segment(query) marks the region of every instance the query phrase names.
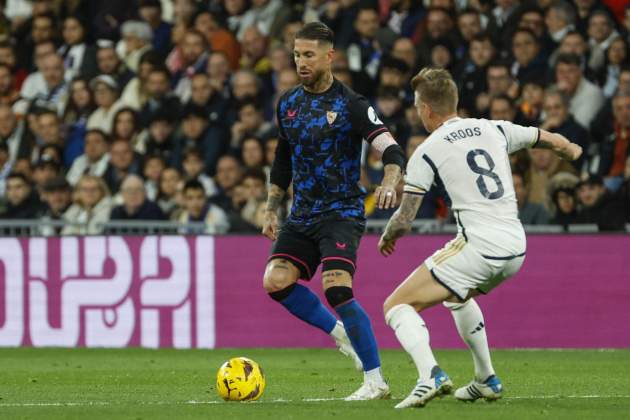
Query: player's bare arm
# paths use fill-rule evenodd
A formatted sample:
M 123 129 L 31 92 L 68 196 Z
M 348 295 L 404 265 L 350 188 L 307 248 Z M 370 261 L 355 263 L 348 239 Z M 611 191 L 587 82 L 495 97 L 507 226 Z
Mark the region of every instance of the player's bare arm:
M 583 151 L 581 146 L 571 142 L 565 137 L 557 133 L 552 133 L 543 129 L 540 129 L 540 138 L 536 146 L 536 147 L 550 149 L 558 156 L 563 159 L 569 161 L 577 160 L 581 156 Z
M 378 207 L 381 208 L 386 209 L 395 207 L 397 200 L 396 188 L 402 177 L 402 171 L 400 166 L 396 164 L 387 164 L 384 168 L 384 176 L 381 185 L 376 189 L 375 194 Z
M 286 191 L 274 184 L 271 184 L 269 191 L 265 210 L 263 228 L 262 233 L 268 238 L 274 241 L 277 239 L 278 227 L 278 211 L 283 201 Z
M 394 251 L 396 241 L 410 231 L 412 223 L 416 216 L 422 202 L 423 196 L 415 194 L 403 193 L 400 206 L 389 221 L 379 242 L 378 247 L 382 255 L 387 256 L 391 255 Z

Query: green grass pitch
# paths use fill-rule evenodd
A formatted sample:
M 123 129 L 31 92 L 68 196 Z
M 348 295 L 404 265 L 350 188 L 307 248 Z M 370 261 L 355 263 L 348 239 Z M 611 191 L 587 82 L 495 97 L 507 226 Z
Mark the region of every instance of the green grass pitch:
M 349 403 L 339 400 L 360 386 L 361 375 L 354 371 L 350 361 L 334 350 L 295 349 L 160 350 L 131 349 L 115 350 L 75 349 L 22 349 L 0 349 L 0 419 L 260 419 L 317 419 L 322 418 L 351 419 L 494 419 L 630 419 L 630 350 L 592 350 L 542 351 L 506 350 L 493 352 L 495 366 L 506 388 L 503 399 L 495 403 L 460 403 L 450 396 L 434 400 L 426 408 L 399 411 L 392 408 L 413 386 L 417 371 L 402 351 L 382 351 L 382 357 L 385 374 L 392 388 L 393 400 Z M 227 403 L 220 400 L 214 388 L 215 374 L 222 362 L 233 356 L 247 356 L 259 362 L 267 375 L 267 387 L 261 401 L 252 403 Z M 458 387 L 471 378 L 472 364 L 468 351 L 437 351 L 436 357 Z

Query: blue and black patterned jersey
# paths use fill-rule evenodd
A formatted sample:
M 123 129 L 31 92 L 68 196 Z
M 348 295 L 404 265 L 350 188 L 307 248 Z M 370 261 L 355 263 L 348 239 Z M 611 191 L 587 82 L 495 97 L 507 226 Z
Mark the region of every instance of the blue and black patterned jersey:
M 363 138 L 369 143 L 380 134 L 389 132 L 366 99 L 336 80 L 327 91 L 317 94 L 310 93 L 301 86 L 291 89 L 281 97 L 277 107 L 277 114 L 280 136 L 272 173 L 285 172 L 287 185 L 278 185 L 285 189 L 293 180 L 294 200 L 288 222 L 306 226 L 324 219 L 335 218 L 364 220 L 364 189 L 359 185 L 362 144 Z

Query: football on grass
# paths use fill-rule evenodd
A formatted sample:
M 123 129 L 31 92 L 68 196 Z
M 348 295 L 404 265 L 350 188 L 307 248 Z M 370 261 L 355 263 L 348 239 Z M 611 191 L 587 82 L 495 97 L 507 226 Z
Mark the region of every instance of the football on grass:
M 258 363 L 250 359 L 243 357 L 237 357 L 226 361 L 219 369 L 217 375 L 217 392 L 225 401 L 253 401 L 260 398 L 265 388 L 265 378 L 263 372 Z

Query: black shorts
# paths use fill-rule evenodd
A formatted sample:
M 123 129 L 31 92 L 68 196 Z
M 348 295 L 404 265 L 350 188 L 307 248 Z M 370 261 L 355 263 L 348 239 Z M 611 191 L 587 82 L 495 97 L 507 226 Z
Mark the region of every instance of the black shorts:
M 307 227 L 301 227 L 288 223 L 281 228 L 277 241 L 273 245 L 269 261 L 280 258 L 290 260 L 300 271 L 300 279 L 311 280 L 321 261 L 324 271 L 339 269 L 346 271 L 353 275 L 356 268 L 356 255 L 360 240 L 365 230 L 365 223 L 360 220 L 333 220 L 321 221 Z

